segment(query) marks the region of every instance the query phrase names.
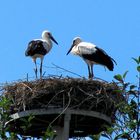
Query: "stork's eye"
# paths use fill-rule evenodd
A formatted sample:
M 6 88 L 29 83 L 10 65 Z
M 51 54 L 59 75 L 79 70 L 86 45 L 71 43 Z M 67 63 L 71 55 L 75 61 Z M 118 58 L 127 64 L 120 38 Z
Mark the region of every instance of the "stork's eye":
M 77 40 L 73 40 L 75 41 L 72 43 L 76 45 L 77 44 Z
M 50 32 L 47 33 L 50 37 L 51 33 Z

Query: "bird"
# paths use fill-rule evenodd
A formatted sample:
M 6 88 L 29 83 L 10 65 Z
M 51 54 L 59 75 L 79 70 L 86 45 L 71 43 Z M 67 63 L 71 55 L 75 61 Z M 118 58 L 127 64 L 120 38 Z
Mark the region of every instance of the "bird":
M 36 79 L 37 77 L 37 71 L 38 73 L 36 59 L 39 58 L 40 58 L 41 63 L 40 64 L 40 79 L 42 79 L 42 67 L 44 56 L 49 53 L 52 47 L 53 46 L 52 41 L 56 44 L 58 45 L 58 42 L 55 40 L 50 31 L 46 30 L 42 32 L 42 38 L 40 39 L 34 39 L 29 42 L 27 48 L 25 52 L 25 56 L 30 56 L 35 64 L 35 70 L 34 68 Z
M 75 37 L 73 40 L 72 44 L 70 48 L 67 53 L 67 55 L 71 52 L 73 54 L 81 57 L 86 62 L 88 69 L 88 77 L 89 79 L 93 79 L 94 77 L 93 69 L 93 65 L 96 64 L 102 65 L 106 67 L 111 71 L 113 71 L 114 67 L 114 63 L 117 64 L 115 60 L 108 55 L 104 50 L 98 47 L 94 44 L 89 42 L 85 42 L 79 37 Z

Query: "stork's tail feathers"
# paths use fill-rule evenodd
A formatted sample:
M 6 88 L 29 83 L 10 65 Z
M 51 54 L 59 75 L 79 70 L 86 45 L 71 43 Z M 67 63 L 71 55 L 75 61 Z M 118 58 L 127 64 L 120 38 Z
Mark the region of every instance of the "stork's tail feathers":
M 114 63 L 117 65 L 116 61 L 114 59 L 108 56 L 108 58 L 106 59 L 106 66 L 110 71 L 113 71 L 114 68 Z M 115 62 L 113 63 L 113 62 Z
M 96 51 L 98 58 L 97 60 L 96 58 L 97 62 L 98 63 L 105 66 L 111 71 L 113 71 L 114 67 L 114 63 L 117 64 L 115 60 L 108 55 L 105 51 L 97 47 L 96 46 L 97 52 Z

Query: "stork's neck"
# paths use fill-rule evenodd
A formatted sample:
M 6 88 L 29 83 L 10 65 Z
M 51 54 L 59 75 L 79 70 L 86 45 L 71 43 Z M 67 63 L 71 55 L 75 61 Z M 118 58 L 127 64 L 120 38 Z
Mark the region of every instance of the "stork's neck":
M 48 44 L 51 49 L 52 47 L 52 40 L 51 42 L 50 38 L 48 38 L 44 36 L 41 38 Z
M 51 41 L 50 38 L 49 38 L 44 35 L 43 34 L 42 39 L 47 41 Z

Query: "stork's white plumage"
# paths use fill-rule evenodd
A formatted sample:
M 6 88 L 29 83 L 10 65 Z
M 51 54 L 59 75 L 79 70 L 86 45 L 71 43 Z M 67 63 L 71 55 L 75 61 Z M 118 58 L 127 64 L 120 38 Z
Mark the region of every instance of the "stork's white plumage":
M 83 42 L 80 37 L 77 37 L 73 39 L 73 42 L 71 47 L 67 53 L 67 55 L 71 52 L 72 54 L 77 55 L 83 58 L 85 62 L 86 62 L 88 67 L 89 79 L 92 79 L 94 77 L 93 70 L 93 65 L 95 64 L 99 64 L 105 66 L 111 71 L 113 71 L 114 67 L 114 63 L 116 64 L 115 60 L 108 55 L 107 54 L 105 51 L 99 48 L 94 44 L 87 42 Z
M 36 59 L 39 58 L 40 58 L 41 62 L 40 67 L 40 78 L 42 78 L 42 65 L 44 57 L 51 49 L 52 47 L 52 41 L 56 43 L 58 45 L 57 41 L 54 39 L 52 35 L 49 31 L 46 30 L 42 32 L 42 39 L 34 39 L 28 43 L 28 46 L 26 52 L 25 50 L 25 55 L 28 56 L 32 57 L 33 60 L 35 64 L 35 74 L 37 79 L 37 68 Z

